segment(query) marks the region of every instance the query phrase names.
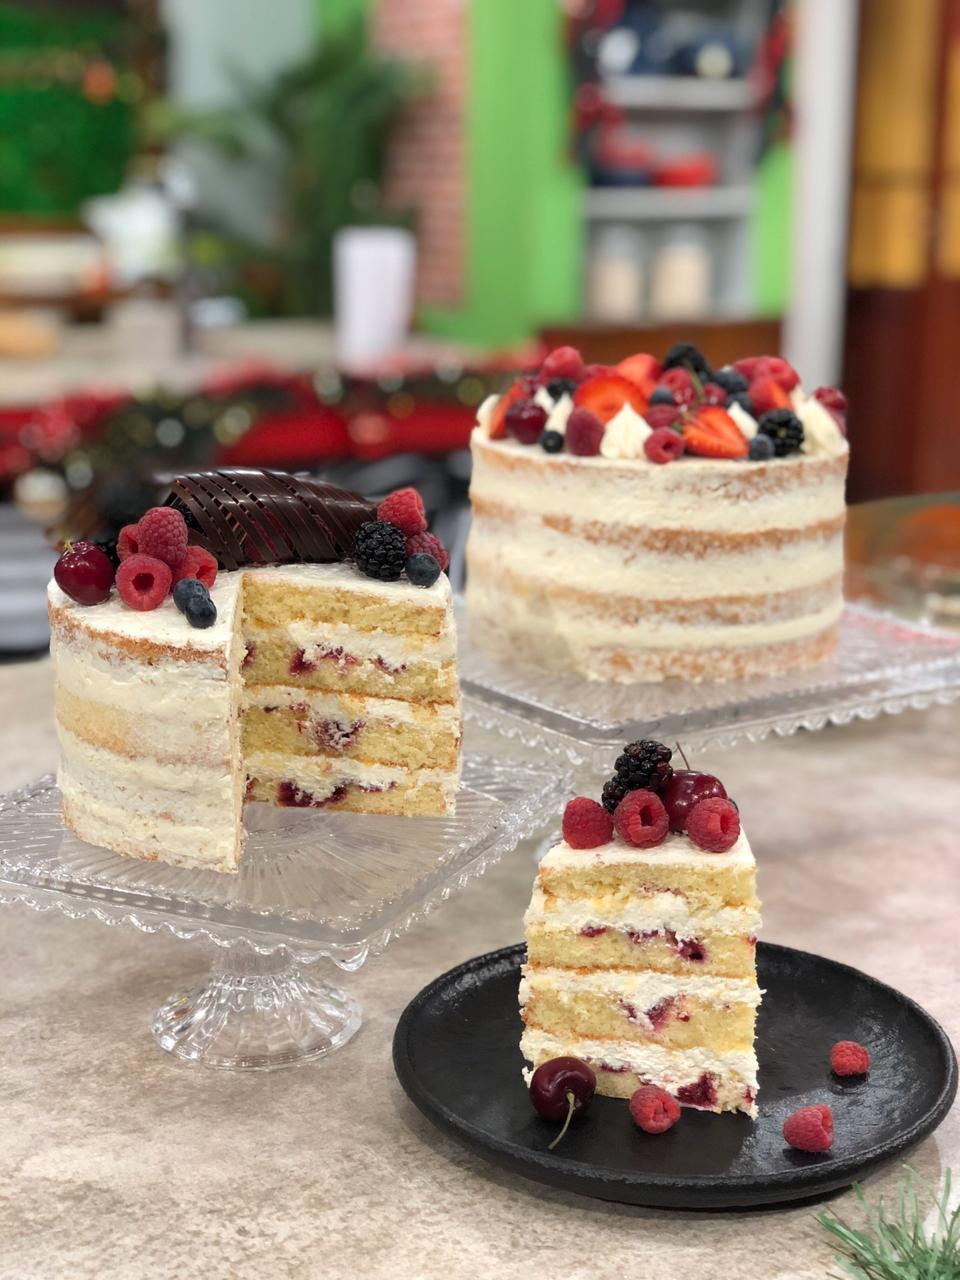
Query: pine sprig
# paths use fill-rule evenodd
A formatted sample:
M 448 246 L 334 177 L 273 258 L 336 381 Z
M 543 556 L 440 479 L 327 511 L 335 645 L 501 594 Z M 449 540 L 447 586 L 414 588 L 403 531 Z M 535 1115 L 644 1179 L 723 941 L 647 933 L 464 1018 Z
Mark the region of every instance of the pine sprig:
M 818 1220 L 839 1242 L 840 1250 L 836 1256 L 843 1273 L 834 1280 L 960 1280 L 960 1203 L 950 1208 L 951 1172 L 946 1170 L 940 1192 L 933 1199 L 936 1221 L 932 1232 L 928 1233 L 918 1191 L 928 1187 L 910 1166 L 904 1166 L 906 1171 L 893 1205 L 889 1206 L 880 1198 L 875 1209 L 871 1209 L 859 1184 L 854 1189 L 866 1221 L 861 1229 L 828 1212 L 818 1215 Z

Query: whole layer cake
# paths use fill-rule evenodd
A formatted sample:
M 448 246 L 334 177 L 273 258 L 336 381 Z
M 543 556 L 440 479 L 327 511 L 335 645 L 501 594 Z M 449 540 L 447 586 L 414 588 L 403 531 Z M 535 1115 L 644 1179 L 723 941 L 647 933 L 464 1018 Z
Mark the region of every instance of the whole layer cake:
M 598 1093 L 627 1099 L 641 1086 L 656 1085 L 685 1105 L 716 1111 L 739 1110 L 756 1115 L 757 1073 L 753 1028 L 760 997 L 755 968 L 756 933 L 760 924 L 753 855 L 733 807 L 716 778 L 687 771 L 638 777 L 636 760 L 670 759 L 662 744 L 635 743 L 618 759 L 619 795 L 612 814 L 586 797 L 572 801 L 564 816 L 564 839 L 542 859 L 525 921 L 527 956 L 520 987 L 523 1055 L 535 1068 L 552 1059 L 571 1056 L 587 1063 L 596 1075 Z
M 244 802 L 413 816 L 450 813 L 459 782 L 461 721 L 450 585 L 436 564 L 431 585 L 417 586 L 405 575 L 379 581 L 352 563 L 276 564 L 218 572 L 207 592 L 214 620 L 192 627 L 170 594 L 150 608 L 130 607 L 119 589 L 97 604 L 82 604 L 52 582 L 49 591 L 57 725 L 61 748 L 59 779 L 65 821 L 82 839 L 134 856 L 223 871 L 236 871 L 244 842 Z M 351 526 L 368 529 L 381 522 L 351 520 Z M 372 503 L 358 513 L 376 517 Z
M 484 402 L 473 434 L 472 525 L 467 548 L 467 599 L 471 640 L 494 657 L 615 681 L 727 679 L 780 672 L 819 661 L 834 649 L 842 606 L 844 494 L 848 449 L 842 428 L 843 396 L 832 388 L 806 395 L 787 362 L 766 357 L 714 372 L 693 348 L 676 348 L 663 367 L 650 356 L 633 356 L 615 370 L 588 370 L 569 348 L 551 354 L 539 374 L 522 376 L 502 397 Z

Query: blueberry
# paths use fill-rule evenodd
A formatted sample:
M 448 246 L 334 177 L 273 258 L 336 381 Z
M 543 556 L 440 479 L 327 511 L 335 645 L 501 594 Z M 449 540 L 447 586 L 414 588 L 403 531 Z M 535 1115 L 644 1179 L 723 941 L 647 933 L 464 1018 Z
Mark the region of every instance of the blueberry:
M 553 430 L 545 430 L 541 435 L 539 442 L 544 451 L 550 453 L 558 453 L 563 450 L 564 442 L 564 436 L 560 432 Z
M 651 395 L 648 402 L 649 405 L 664 404 L 674 405 L 675 401 L 672 391 L 665 388 L 656 388 Z
M 712 379 L 729 393 L 734 394 L 748 390 L 748 381 L 744 375 L 734 368 L 730 367 L 714 371 Z
M 185 612 L 189 600 L 195 598 L 209 598 L 208 588 L 198 579 L 185 578 L 177 582 L 173 589 L 173 599 L 176 606 L 181 612 Z
M 568 394 L 572 395 L 578 385 L 575 380 L 566 378 L 555 378 L 546 383 L 546 388 L 548 393 L 554 401 L 559 400 L 564 394 Z
M 750 460 L 763 461 L 771 459 L 774 455 L 774 445 L 770 437 L 763 433 L 759 433 L 750 441 L 749 454 Z
M 188 598 L 184 610 L 185 616 L 192 627 L 204 629 L 212 626 L 217 618 L 217 608 L 207 592 L 203 596 L 193 593 Z
M 729 394 L 725 402 L 725 407 L 730 408 L 732 404 L 737 404 L 746 412 L 752 415 L 753 411 L 752 401 L 745 390 Z
M 406 570 L 408 578 L 413 585 L 424 587 L 430 587 L 435 583 L 441 572 L 439 563 L 433 555 L 423 552 L 416 552 L 406 560 Z

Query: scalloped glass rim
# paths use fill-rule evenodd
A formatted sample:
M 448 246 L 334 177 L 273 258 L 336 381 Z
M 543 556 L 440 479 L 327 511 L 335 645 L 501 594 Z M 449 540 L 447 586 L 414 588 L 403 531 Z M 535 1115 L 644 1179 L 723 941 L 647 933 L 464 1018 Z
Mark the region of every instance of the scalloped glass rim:
M 471 720 L 531 745 L 539 736 L 528 732 L 532 725 L 581 744 L 606 748 L 643 735 L 702 747 L 708 743 L 729 745 L 741 738 L 757 740 L 770 733 L 789 734 L 801 727 L 817 729 L 826 724 L 948 702 L 960 697 L 960 635 L 904 620 L 860 605 L 845 606 L 837 652 L 819 665 L 780 676 L 728 682 L 665 681 L 658 684 L 612 684 L 500 663 L 486 657 L 470 644 L 468 618 L 460 617 L 461 682 Z M 571 760 L 583 754 L 571 750 Z
M 56 909 L 76 919 L 92 915 L 106 924 L 129 924 L 147 933 L 165 929 L 182 939 L 205 938 L 224 948 L 246 942 L 262 955 L 282 949 L 303 963 L 326 956 L 350 971 L 540 827 L 546 820 L 554 820 L 569 792 L 569 778 L 561 768 L 523 767 L 482 757 L 466 757 L 456 814 L 442 818 L 409 818 L 333 813 L 253 806 L 244 863 L 236 877 L 136 860 L 81 842 L 63 825 L 55 779 L 46 777 L 0 798 L 0 902 L 20 902 L 39 910 Z

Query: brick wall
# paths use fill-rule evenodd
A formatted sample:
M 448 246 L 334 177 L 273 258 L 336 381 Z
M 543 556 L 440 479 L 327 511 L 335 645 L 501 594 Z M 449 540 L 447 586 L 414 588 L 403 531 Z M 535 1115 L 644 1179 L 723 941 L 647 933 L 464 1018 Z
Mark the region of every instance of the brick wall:
M 372 30 L 373 40 L 382 50 L 428 63 L 433 71 L 429 96 L 415 105 L 399 125 L 390 148 L 386 186 L 386 200 L 394 206 L 416 208 L 419 249 L 418 302 L 429 305 L 450 306 L 461 302 L 464 281 L 465 153 L 463 132 L 466 95 L 466 0 L 376 0 Z

